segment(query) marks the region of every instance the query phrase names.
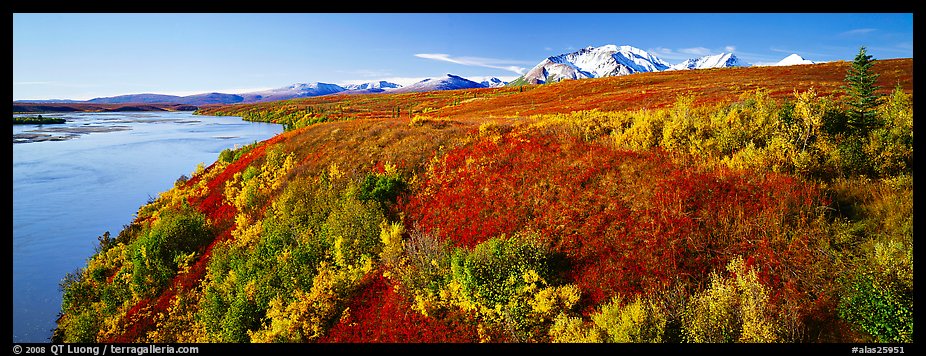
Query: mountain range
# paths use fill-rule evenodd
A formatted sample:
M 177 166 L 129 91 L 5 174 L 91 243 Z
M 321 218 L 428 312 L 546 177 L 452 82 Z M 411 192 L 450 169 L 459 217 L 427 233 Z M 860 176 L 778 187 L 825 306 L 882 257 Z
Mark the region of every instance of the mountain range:
M 661 71 L 669 68 L 669 64 L 655 56 L 643 50 L 630 46 L 605 45 L 600 47 L 587 47 L 575 52 L 549 57 L 538 64 L 521 77 L 512 82 L 519 84 L 541 84 L 569 79 L 579 79 L 626 75 L 641 72 L 648 72 Z
M 214 93 L 208 93 L 184 96 L 145 93 L 96 98 L 84 101 L 70 100 L 29 100 L 15 101 L 19 103 L 82 103 L 105 104 L 126 104 L 130 103 L 145 104 L 165 103 L 191 105 L 228 104 L 264 102 L 334 94 L 364 94 L 388 92 L 414 92 L 494 87 L 504 86 L 509 83 L 494 77 L 489 78 L 480 83 L 452 74 L 448 74 L 439 77 L 429 78 L 404 87 L 398 84 L 385 81 L 378 81 L 356 84 L 341 85 L 317 82 L 309 83 L 298 83 L 285 87 L 260 91 L 236 94 Z
M 476 88 L 483 88 L 487 86 L 459 76 L 447 74 L 445 76 L 425 79 L 421 81 L 392 91 L 397 93 L 414 92 L 421 92 L 439 90 L 450 90 Z
M 722 53 L 717 55 L 713 55 L 690 59 L 684 61 L 678 64 L 670 66 L 667 70 L 679 70 L 702 69 L 713 68 L 736 67 L 745 67 L 751 65 L 742 61 L 732 53 Z
M 671 65 L 649 52 L 630 46 L 605 45 L 600 47 L 587 47 L 575 52 L 549 57 L 544 60 L 520 77 L 512 81 L 509 85 L 540 84 L 570 79 L 594 78 L 625 75 L 635 73 L 663 71 L 737 67 L 747 67 L 753 65 L 741 60 L 732 53 L 723 53 L 688 59 L 680 63 Z M 796 54 L 792 54 L 772 65 L 780 66 L 817 63 L 806 59 Z
M 390 92 L 399 93 L 493 87 L 551 83 L 563 80 L 608 77 L 648 72 L 752 66 L 730 53 L 724 53 L 688 59 L 680 63 L 671 65 L 653 54 L 641 49 L 627 45 L 618 46 L 610 44 L 598 47 L 591 46 L 572 52 L 549 57 L 543 60 L 524 74 L 511 82 L 506 82 L 494 77 L 485 77 L 479 82 L 451 74 L 430 78 L 405 86 L 385 81 L 377 81 L 357 84 L 341 85 L 317 82 L 307 83 L 297 83 L 286 87 L 238 94 L 210 93 L 182 96 L 144 93 L 98 98 L 85 101 L 57 100 L 15 101 L 23 103 L 47 103 L 56 102 L 108 104 L 142 103 L 146 104 L 161 103 L 192 105 L 229 104 L 263 102 L 335 94 L 364 94 Z M 778 66 L 808 64 L 816 63 L 792 53 L 780 61 L 771 65 Z

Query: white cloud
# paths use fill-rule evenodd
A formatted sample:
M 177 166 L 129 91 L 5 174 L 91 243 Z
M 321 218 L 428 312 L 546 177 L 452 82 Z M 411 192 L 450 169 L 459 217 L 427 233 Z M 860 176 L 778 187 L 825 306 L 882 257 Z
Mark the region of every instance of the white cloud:
M 727 52 L 735 52 L 736 48 L 735 46 L 729 45 L 727 46 L 725 46 L 724 50 Z
M 654 52 L 658 54 L 672 54 L 675 52 L 671 49 L 662 47 L 656 47 L 658 48 L 648 50 L 651 52 Z
M 707 48 L 701 47 L 694 47 L 692 48 L 683 48 L 678 50 L 678 52 L 688 54 L 700 56 L 705 56 L 710 54 L 711 50 Z
M 529 64 L 529 62 L 503 59 L 499 59 L 478 57 L 452 57 L 448 54 L 436 53 L 421 53 L 413 55 L 420 58 L 449 62 L 469 66 L 476 66 L 510 71 L 520 75 L 525 73 L 528 70 L 515 64 Z
M 875 31 L 877 30 L 873 28 L 860 28 L 858 29 L 854 29 L 840 33 L 839 36 L 846 36 L 850 37 L 857 36 L 861 36 L 866 35 Z
M 381 77 L 394 75 L 388 71 L 384 70 L 357 69 L 359 70 L 338 70 L 337 73 L 343 73 L 351 75 L 355 75 L 363 77 Z
M 653 53 L 660 58 L 664 60 L 675 61 L 680 61 L 688 59 L 692 56 L 680 53 L 670 48 L 660 47 L 655 48 L 647 49 L 648 52 Z

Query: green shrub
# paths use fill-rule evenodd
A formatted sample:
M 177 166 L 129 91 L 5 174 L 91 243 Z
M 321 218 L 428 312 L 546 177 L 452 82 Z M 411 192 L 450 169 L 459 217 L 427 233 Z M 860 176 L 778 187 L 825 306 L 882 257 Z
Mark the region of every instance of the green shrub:
M 549 281 L 553 276 L 553 272 L 550 262 L 550 253 L 540 245 L 529 240 L 518 238 L 507 238 L 503 236 L 499 238 L 492 238 L 476 246 L 472 252 L 468 253 L 463 250 L 457 250 L 451 258 L 451 267 L 454 280 L 459 281 L 468 297 L 474 301 L 492 308 L 500 304 L 505 304 L 525 283 L 521 275 L 530 270 L 536 272 L 542 279 Z
M 838 309 L 840 317 L 859 326 L 864 330 L 877 338 L 878 342 L 912 342 L 913 328 L 913 308 L 912 293 L 908 295 L 897 295 L 893 289 L 877 287 L 870 277 L 862 276 L 852 282 L 848 293 L 841 302 Z
M 171 209 L 163 212 L 160 217 L 145 234 L 131 244 L 129 249 L 133 267 L 132 284 L 132 290 L 142 296 L 150 296 L 159 291 L 166 286 L 178 269 L 177 257 L 197 251 L 212 240 L 213 235 L 206 221 L 205 215 L 186 205 L 175 210 Z
M 225 163 L 231 163 L 237 160 L 252 149 L 257 146 L 258 142 L 256 141 L 250 144 L 246 145 L 239 148 L 237 147 L 233 149 L 225 149 L 221 151 L 217 159 L 217 161 Z
M 92 309 L 88 309 L 79 312 L 67 318 L 62 328 L 58 328 L 64 330 L 62 342 L 69 343 L 91 343 L 98 342 L 97 337 L 101 324 L 100 316 Z
M 396 174 L 389 175 L 383 174 L 371 174 L 367 175 L 360 185 L 359 190 L 359 199 L 363 201 L 374 200 L 381 203 L 394 202 L 399 193 L 407 186 L 400 176 Z
M 371 258 L 379 255 L 382 245 L 380 238 L 380 224 L 384 219 L 384 215 L 380 207 L 375 202 L 365 202 L 358 200 L 350 194 L 344 194 L 333 207 L 325 223 L 325 231 L 332 242 L 334 259 L 337 265 L 341 267 L 356 266 L 360 263 L 363 257 Z
M 73 272 L 67 273 L 59 284 L 59 288 L 63 291 L 62 302 L 62 310 L 66 311 L 75 309 L 79 306 L 89 301 L 94 299 L 95 291 L 90 284 L 84 280 L 84 270 L 82 269 Z
M 235 343 L 250 342 L 248 330 L 255 330 L 260 326 L 261 314 L 258 308 L 253 302 L 248 300 L 244 294 L 238 294 L 230 305 L 221 323 L 222 329 L 222 342 L 231 343 Z
M 851 243 L 841 255 L 848 266 L 842 278 L 843 287 L 837 315 L 883 342 L 907 342 L 912 338 L 913 288 L 913 190 L 912 177 L 906 174 L 877 181 L 861 178 L 854 178 L 837 181 L 833 188 L 837 199 L 849 207 L 844 213 L 850 219 L 838 224 L 851 225 Z
M 215 249 L 204 284 L 204 298 L 196 317 L 204 326 L 210 340 L 224 342 L 273 341 L 309 341 L 324 334 L 363 275 L 371 270 L 373 259 L 378 257 L 382 248 L 380 225 L 385 219 L 382 209 L 376 201 L 362 201 L 357 198 L 358 187 L 349 180 L 324 174 L 317 179 L 296 179 L 286 184 L 267 207 L 261 218 L 250 225 L 239 227 L 233 234 L 237 239 Z M 267 157 L 262 169 L 264 173 L 251 177 L 248 181 L 264 180 L 269 167 L 286 167 L 292 156 L 276 153 Z
M 863 141 L 856 139 L 850 139 L 842 141 L 837 147 L 837 154 L 839 161 L 839 167 L 844 175 L 851 176 L 866 174 L 869 172 L 869 166 L 872 162 L 866 153 L 863 146 Z

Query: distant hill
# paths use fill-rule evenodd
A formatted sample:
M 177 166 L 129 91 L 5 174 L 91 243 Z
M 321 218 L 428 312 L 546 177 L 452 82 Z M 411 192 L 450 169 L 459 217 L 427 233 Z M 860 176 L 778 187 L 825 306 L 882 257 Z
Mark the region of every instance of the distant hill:
M 32 103 L 36 104 L 49 103 L 73 103 L 84 102 L 84 101 L 65 99 L 45 99 L 41 100 L 14 100 L 13 102 L 14 104 L 19 103 Z
M 205 94 L 200 94 L 182 97 L 183 101 L 178 102 L 182 104 L 197 105 L 222 104 L 229 104 L 240 103 L 244 101 L 244 96 L 234 94 L 212 93 Z
M 343 86 L 346 91 L 353 94 L 360 93 L 378 93 L 393 89 L 401 88 L 402 86 L 398 84 L 393 83 L 386 81 L 375 81 L 373 82 L 364 83 L 358 84 L 352 84 Z
M 207 93 L 187 96 L 181 96 L 157 94 L 134 94 L 109 97 L 96 98 L 86 101 L 87 103 L 106 104 L 172 104 L 195 105 L 222 104 L 232 104 L 244 101 L 243 97 L 239 95 L 218 93 Z
M 486 87 L 501 87 L 506 85 L 509 83 L 495 77 L 493 77 L 485 80 L 479 83 Z
M 484 88 L 484 85 L 462 77 L 451 74 L 447 74 L 444 76 L 425 79 L 419 82 L 397 89 L 392 91 L 396 93 L 421 92 L 439 90 L 451 90 L 477 88 Z
M 106 104 L 144 103 L 180 103 L 183 101 L 183 97 L 172 95 L 155 94 L 146 93 L 142 94 L 133 94 L 110 97 L 104 97 L 91 99 L 85 102 L 91 103 Z
M 347 90 L 339 85 L 317 82 L 312 83 L 298 83 L 285 87 L 263 91 L 245 93 L 239 94 L 244 98 L 243 102 L 261 102 L 282 100 L 306 97 L 310 97 L 338 93 Z
M 182 104 L 163 104 L 159 103 L 145 104 L 107 104 L 82 102 L 62 103 L 41 103 L 13 102 L 13 113 L 38 113 L 61 112 L 112 112 L 135 111 L 195 111 L 199 106 Z

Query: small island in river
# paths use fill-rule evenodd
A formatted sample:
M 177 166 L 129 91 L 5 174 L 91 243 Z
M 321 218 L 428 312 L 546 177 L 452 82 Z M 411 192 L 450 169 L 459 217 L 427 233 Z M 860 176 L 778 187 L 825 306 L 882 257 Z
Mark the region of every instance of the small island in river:
M 13 125 L 22 124 L 62 124 L 66 122 L 66 120 L 62 118 L 43 117 L 41 114 L 37 116 L 33 116 L 13 117 Z

